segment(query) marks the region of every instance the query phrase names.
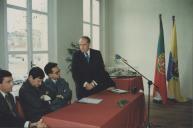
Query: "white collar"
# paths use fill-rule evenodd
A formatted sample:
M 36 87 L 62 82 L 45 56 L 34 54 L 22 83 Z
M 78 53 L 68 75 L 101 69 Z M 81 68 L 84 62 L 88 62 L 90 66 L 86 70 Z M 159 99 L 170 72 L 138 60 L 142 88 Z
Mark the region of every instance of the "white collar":
M 88 55 L 89 57 L 90 55 L 90 49 L 86 52 Z M 85 55 L 85 53 L 83 54 Z
M 51 79 L 55 84 L 57 81 L 58 80 Z
M 3 96 L 5 98 L 6 93 L 0 90 L 0 92 Z

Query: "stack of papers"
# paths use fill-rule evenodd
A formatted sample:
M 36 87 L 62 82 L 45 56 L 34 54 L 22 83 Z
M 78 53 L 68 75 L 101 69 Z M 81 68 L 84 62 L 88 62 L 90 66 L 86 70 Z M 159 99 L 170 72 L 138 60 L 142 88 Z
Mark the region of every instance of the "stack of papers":
M 83 103 L 97 104 L 99 104 L 102 100 L 103 99 L 94 98 L 90 98 L 86 97 L 88 98 L 83 98 L 79 100 L 78 101 L 78 102 Z
M 111 92 L 119 94 L 125 93 L 129 92 L 127 90 L 117 89 L 112 89 Z

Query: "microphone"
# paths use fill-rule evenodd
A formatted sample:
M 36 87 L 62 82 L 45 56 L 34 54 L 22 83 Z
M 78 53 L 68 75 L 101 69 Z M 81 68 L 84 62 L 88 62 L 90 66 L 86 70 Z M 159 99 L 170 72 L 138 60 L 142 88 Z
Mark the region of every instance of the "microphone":
M 136 68 L 134 68 L 126 62 L 128 61 L 119 55 L 117 54 L 115 54 L 115 59 L 120 60 L 121 60 L 127 65 L 132 68 L 132 69 L 138 73 L 135 69 Z M 129 90 L 130 90 L 132 94 L 133 94 L 137 93 L 138 89 L 137 89 L 136 85 L 132 85 Z
M 115 59 L 120 60 L 122 60 L 125 64 L 131 68 L 137 73 L 141 76 L 148 81 L 148 85 L 152 85 L 152 84 L 157 87 L 159 86 L 156 85 L 149 79 L 141 73 L 127 62 L 127 60 L 122 57 L 118 54 L 115 54 Z
M 127 60 L 122 57 L 118 54 L 115 54 L 115 59 L 125 61 L 123 62 L 127 62 Z

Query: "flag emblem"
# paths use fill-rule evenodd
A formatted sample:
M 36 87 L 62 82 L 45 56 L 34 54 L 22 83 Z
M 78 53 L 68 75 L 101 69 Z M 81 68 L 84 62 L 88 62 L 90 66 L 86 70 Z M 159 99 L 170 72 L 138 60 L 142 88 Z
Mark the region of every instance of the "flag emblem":
M 157 68 L 159 72 L 160 73 L 164 75 L 165 73 L 165 57 L 164 53 L 161 53 L 158 58 Z

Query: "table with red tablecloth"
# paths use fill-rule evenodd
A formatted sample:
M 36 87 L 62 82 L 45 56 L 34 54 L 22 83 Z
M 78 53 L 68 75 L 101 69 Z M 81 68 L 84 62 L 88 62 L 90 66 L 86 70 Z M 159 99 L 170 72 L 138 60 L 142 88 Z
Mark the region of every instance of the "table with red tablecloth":
M 125 90 L 129 90 L 133 87 L 136 87 L 138 91 L 140 90 L 144 90 L 142 77 L 141 76 L 137 76 L 131 77 L 127 76 L 129 77 L 122 77 L 112 78 L 113 80 L 116 84 L 117 88 L 124 89 Z
M 133 94 L 129 93 L 121 94 L 116 94 L 106 90 L 104 91 L 91 96 L 90 97 L 102 99 L 104 100 L 101 103 L 97 104 L 92 104 L 80 103 L 76 102 L 66 107 L 60 109 L 54 112 L 48 114 L 43 117 L 44 122 L 48 125 L 49 128 L 140 128 L 143 126 L 144 120 L 145 103 L 144 98 L 144 94 L 139 92 L 140 93 Z M 123 99 L 128 101 L 129 102 L 122 107 L 121 108 L 118 104 L 117 105 L 118 101 L 123 100 Z

